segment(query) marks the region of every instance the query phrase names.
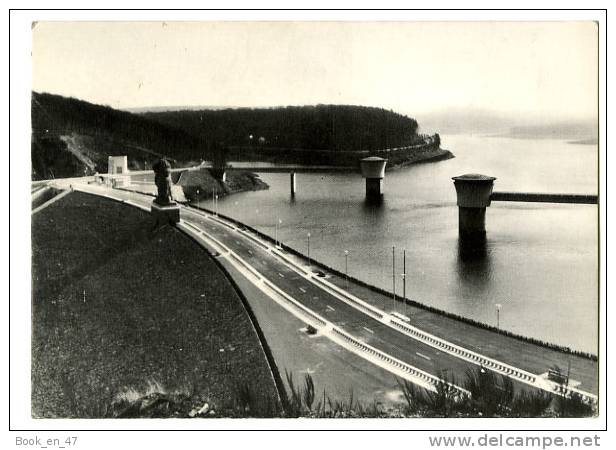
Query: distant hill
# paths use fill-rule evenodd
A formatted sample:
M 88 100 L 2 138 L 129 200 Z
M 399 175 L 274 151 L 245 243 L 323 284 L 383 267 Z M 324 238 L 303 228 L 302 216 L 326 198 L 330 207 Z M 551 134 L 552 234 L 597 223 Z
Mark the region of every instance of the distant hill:
M 577 140 L 585 142 L 594 140 L 596 144 L 596 139 L 598 130 L 596 123 L 586 122 L 573 122 L 569 121 L 543 125 L 524 126 L 512 127 L 509 132 L 508 136 L 518 138 L 541 139 L 554 139 Z
M 31 154 L 33 179 L 42 179 L 84 175 L 107 171 L 107 159 L 109 155 L 128 155 L 129 167 L 134 169 L 149 167 L 152 162 L 163 155 L 178 160 L 197 160 L 204 157 L 206 144 L 202 140 L 183 131 L 138 115 L 104 106 L 97 105 L 76 99 L 43 93 L 33 92 L 31 102 L 32 132 Z
M 508 115 L 487 110 L 467 108 L 463 109 L 457 108 L 452 108 L 441 111 L 426 113 L 418 116 L 421 122 L 420 131 L 425 133 L 436 132 L 443 134 L 489 134 L 504 133 L 508 131 L 516 122 L 514 118 Z
M 447 110 L 428 113 L 420 115 L 421 124 L 420 131 L 427 133 L 437 131 L 441 134 L 462 134 L 469 135 L 474 134 L 517 138 L 524 139 L 559 139 L 577 141 L 581 143 L 592 142 L 596 143 L 597 129 L 597 120 L 582 117 L 571 118 L 524 114 L 508 113 L 481 109 L 465 108 L 466 109 L 454 108 Z

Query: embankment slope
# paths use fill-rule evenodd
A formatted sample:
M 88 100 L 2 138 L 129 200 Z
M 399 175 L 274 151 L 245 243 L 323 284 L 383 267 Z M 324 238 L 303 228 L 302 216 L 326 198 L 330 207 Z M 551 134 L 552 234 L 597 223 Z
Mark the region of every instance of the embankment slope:
M 150 215 L 128 206 L 82 193 L 72 193 L 32 217 L 32 416 L 37 417 L 104 417 L 110 414 L 109 408 L 120 398 L 157 389 L 182 394 L 186 404 L 182 414 L 207 402 L 218 407 L 232 408 L 235 395 L 242 386 L 251 385 L 265 399 L 277 398 L 275 384 L 259 339 L 239 296 L 215 262 L 196 244 L 177 230 L 167 227 L 153 233 Z

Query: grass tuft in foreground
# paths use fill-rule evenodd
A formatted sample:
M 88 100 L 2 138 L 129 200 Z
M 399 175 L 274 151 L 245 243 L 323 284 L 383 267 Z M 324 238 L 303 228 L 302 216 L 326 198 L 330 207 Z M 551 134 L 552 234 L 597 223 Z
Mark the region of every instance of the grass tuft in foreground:
M 468 393 L 459 393 L 452 389 L 449 383 L 456 384 L 454 379 L 448 379 L 441 374 L 442 381 L 436 385 L 436 391 L 432 392 L 415 385 L 406 380 L 398 381 L 406 402 L 404 413 L 426 417 L 589 417 L 596 414 L 594 406 L 575 394 L 564 396 L 537 390 L 523 390 L 516 393 L 511 379 L 482 367 L 467 371 L 464 383 L 460 384 Z

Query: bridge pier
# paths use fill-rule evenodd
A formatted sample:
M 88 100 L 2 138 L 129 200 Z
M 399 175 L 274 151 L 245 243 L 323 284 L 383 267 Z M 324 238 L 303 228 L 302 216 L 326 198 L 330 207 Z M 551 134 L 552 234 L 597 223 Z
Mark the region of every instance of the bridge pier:
M 369 200 L 379 200 L 382 198 L 383 182 L 387 160 L 379 157 L 368 157 L 360 160 L 360 164 L 362 175 L 366 180 L 366 198 Z
M 473 236 L 485 235 L 486 231 L 485 226 L 485 217 L 486 207 L 490 206 L 491 202 L 491 198 L 495 177 L 488 176 L 477 174 L 466 174 L 453 178 L 457 196 L 457 205 L 459 209 L 459 232 L 461 236 Z
M 296 186 L 297 188 L 296 181 L 296 174 L 295 172 L 291 172 L 290 175 L 290 192 L 292 197 L 294 197 L 296 193 Z

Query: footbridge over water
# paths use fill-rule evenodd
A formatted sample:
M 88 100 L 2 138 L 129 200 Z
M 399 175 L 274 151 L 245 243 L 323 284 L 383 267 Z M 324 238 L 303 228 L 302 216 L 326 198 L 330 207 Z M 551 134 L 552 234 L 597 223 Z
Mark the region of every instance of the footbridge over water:
M 546 193 L 524 192 L 493 192 L 495 177 L 478 174 L 467 174 L 453 177 L 457 196 L 457 203 L 459 211 L 459 235 L 485 235 L 485 218 L 486 208 L 490 206 L 492 201 L 529 202 L 577 204 L 598 204 L 598 196 L 593 194 Z
M 281 164 L 258 162 L 231 162 L 223 168 L 218 168 L 210 163 L 204 163 L 199 167 L 210 169 L 213 173 L 215 177 L 222 181 L 225 181 L 227 172 L 234 171 L 249 171 L 261 173 L 290 173 L 290 192 L 293 197 L 297 191 L 297 184 L 296 173 L 360 173 L 366 180 L 366 197 L 369 199 L 379 199 L 382 195 L 382 187 L 387 159 L 373 156 L 359 160 L 356 166 L 312 165 L 288 164 Z
M 290 173 L 290 192 L 293 197 L 297 191 L 297 181 L 296 174 L 301 173 L 342 173 L 361 174 L 366 180 L 366 198 L 371 199 L 379 199 L 382 195 L 383 182 L 385 175 L 386 159 L 378 157 L 369 157 L 359 160 L 356 166 L 315 165 L 281 164 L 262 162 L 229 162 L 223 168 L 210 162 L 205 162 L 199 165 L 185 168 L 170 169 L 174 173 L 206 169 L 210 170 L 214 177 L 221 181 L 226 181 L 226 173 L 234 171 L 248 171 L 260 173 Z M 111 167 L 109 173 L 95 175 L 100 183 L 115 186 L 125 184 L 130 176 L 154 174 L 152 170 L 132 171 L 124 170 L 116 173 Z

